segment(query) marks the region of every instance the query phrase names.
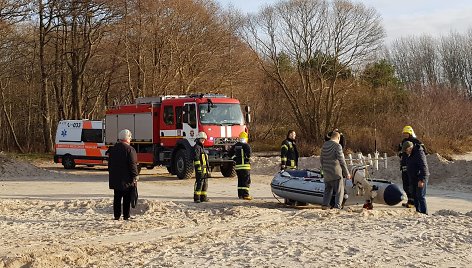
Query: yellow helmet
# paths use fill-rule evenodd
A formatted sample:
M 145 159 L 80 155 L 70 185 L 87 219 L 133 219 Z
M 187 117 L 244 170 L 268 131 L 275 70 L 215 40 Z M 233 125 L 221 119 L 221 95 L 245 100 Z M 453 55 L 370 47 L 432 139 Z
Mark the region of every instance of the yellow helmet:
M 415 136 L 415 134 L 412 127 L 410 126 L 406 126 L 403 128 L 403 132 L 401 133 L 412 135 L 410 136 Z
M 240 139 L 243 138 L 247 140 L 248 138 L 248 134 L 244 131 L 240 133 L 239 136 Z

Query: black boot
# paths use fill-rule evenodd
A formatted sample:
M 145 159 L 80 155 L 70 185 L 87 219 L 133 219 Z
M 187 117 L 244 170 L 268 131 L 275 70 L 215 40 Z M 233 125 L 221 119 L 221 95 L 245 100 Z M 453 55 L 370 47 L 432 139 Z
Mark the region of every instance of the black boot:
M 200 203 L 201 202 L 200 197 L 201 199 L 200 195 L 194 194 L 194 202 L 196 203 Z
M 200 197 L 200 201 L 203 202 L 208 202 L 211 200 L 205 195 L 201 195 Z

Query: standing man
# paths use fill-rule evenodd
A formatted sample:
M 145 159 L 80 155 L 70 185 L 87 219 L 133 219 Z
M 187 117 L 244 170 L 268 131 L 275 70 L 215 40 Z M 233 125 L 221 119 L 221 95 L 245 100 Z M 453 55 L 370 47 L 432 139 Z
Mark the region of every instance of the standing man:
M 131 194 L 134 187 L 136 187 L 138 178 L 137 157 L 135 149 L 129 145 L 133 134 L 127 129 L 120 131 L 118 136 L 119 140 L 115 145 L 108 150 L 109 188 L 114 190 L 114 200 L 113 204 L 114 214 L 114 219 L 119 220 L 121 213 L 121 203 L 123 199 L 123 216 L 124 220 L 129 220 L 130 216 Z
M 416 145 L 409 141 L 405 141 L 402 145 L 402 150 L 407 156 L 407 172 L 409 179 L 410 188 L 410 192 L 414 198 L 414 203 L 416 211 L 424 214 L 428 214 L 426 201 L 425 197 L 426 193 L 426 189 L 429 176 L 430 175 L 425 153 L 423 147 L 420 145 Z
M 410 208 L 414 207 L 414 194 L 411 193 L 412 186 L 410 185 L 409 180 L 407 169 L 407 161 L 408 155 L 402 150 L 402 146 L 404 142 L 409 141 L 415 145 L 418 145 L 425 149 L 423 143 L 417 139 L 414 131 L 411 126 L 405 126 L 402 133 L 404 137 L 402 141 L 399 145 L 400 166 L 402 177 L 403 189 L 407 195 L 408 199 L 407 203 L 401 204 L 405 207 Z
M 230 148 L 228 154 L 235 162 L 235 169 L 237 174 L 238 180 L 238 195 L 239 199 L 250 200 L 254 199 L 249 194 L 250 182 L 251 184 L 250 175 L 250 168 L 251 147 L 247 144 L 248 140 L 248 134 L 245 132 L 241 132 L 239 136 L 239 141 Z
M 299 156 L 295 141 L 296 137 L 296 134 L 294 130 L 289 130 L 287 136 L 287 138 L 282 142 L 281 149 L 281 170 L 290 169 L 296 169 L 298 165 L 298 160 Z
M 335 203 L 334 208 L 341 209 L 344 196 L 344 177 L 351 179 L 345 160 L 342 146 L 339 144 L 340 140 L 340 136 L 339 132 L 333 131 L 328 141 L 324 142 L 321 151 L 320 161 L 324 179 L 325 186 L 322 209 L 324 210 L 328 209 L 334 191 L 335 194 Z
M 196 139 L 196 143 L 194 146 L 194 160 L 195 174 L 196 180 L 194 190 L 194 202 L 197 203 L 204 202 L 208 202 L 209 200 L 207 197 L 208 180 L 209 168 L 208 160 L 208 156 L 204 150 L 204 143 L 207 138 L 206 132 L 199 132 Z

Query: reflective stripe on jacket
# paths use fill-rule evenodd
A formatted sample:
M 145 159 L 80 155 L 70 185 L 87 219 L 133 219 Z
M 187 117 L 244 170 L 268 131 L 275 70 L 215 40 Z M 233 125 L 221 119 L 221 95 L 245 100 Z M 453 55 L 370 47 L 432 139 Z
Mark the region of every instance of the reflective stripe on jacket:
M 235 170 L 250 170 L 251 168 L 250 166 L 251 148 L 247 143 L 238 142 L 232 146 L 229 151 L 228 154 L 235 162 Z
M 204 150 L 203 144 L 199 142 L 197 142 L 194 147 L 194 162 L 195 172 L 203 175 L 204 174 L 208 174 L 209 170 L 208 156 Z
M 297 168 L 298 164 L 298 158 L 299 156 L 297 148 L 295 142 L 291 140 L 287 139 L 282 142 L 281 149 L 281 164 L 286 166 L 288 168 L 293 168 L 293 169 Z

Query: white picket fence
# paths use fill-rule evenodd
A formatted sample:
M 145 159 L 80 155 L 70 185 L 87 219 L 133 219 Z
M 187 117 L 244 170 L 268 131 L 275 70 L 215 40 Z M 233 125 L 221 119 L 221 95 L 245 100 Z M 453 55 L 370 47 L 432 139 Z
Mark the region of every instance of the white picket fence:
M 367 154 L 367 156 L 365 156 L 361 153 L 356 154 L 357 158 L 353 157 L 353 155 L 352 154 L 348 154 L 348 161 L 350 166 L 357 165 L 367 165 L 371 166 L 374 170 L 379 170 L 379 162 L 383 163 L 385 165 L 383 166 L 386 170 L 387 166 L 387 161 L 388 161 L 387 157 L 387 153 L 384 153 L 382 158 L 379 154 L 381 153 L 375 152 L 373 158 L 371 154 Z

